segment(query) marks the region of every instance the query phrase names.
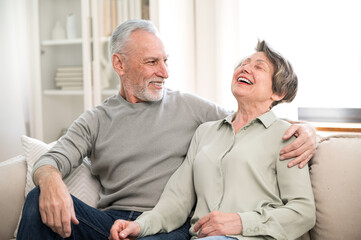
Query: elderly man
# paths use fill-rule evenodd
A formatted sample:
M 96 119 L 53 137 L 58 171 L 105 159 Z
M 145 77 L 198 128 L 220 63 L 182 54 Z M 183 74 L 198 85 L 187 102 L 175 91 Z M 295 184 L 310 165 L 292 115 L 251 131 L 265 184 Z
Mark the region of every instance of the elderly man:
M 151 22 L 143 20 L 131 20 L 120 25 L 113 32 L 110 48 L 113 67 L 120 79 L 121 87 L 119 94 L 110 97 L 102 104 L 82 114 L 71 126 L 68 131 L 49 152 L 42 156 L 34 166 L 33 175 L 34 182 L 38 187 L 29 193 L 24 206 L 22 220 L 19 228 L 18 239 L 34 238 L 45 239 L 60 237 L 71 237 L 79 239 L 107 239 L 112 225 L 116 219 L 125 219 L 134 220 L 144 211 L 152 209 L 158 201 L 168 179 L 183 162 L 192 137 L 197 127 L 204 122 L 224 118 L 229 112 L 216 105 L 191 94 L 186 94 L 164 88 L 164 81 L 168 78 L 167 55 L 157 31 Z M 87 156 L 91 160 L 91 172 L 99 179 L 102 187 L 97 209 L 92 208 L 70 195 L 62 179 L 81 164 L 82 159 Z M 284 136 L 285 140 L 293 135 L 299 136 L 293 143 L 281 150 L 283 158 L 298 157 L 288 164 L 304 166 L 315 152 L 315 131 L 311 126 L 297 124 L 290 127 Z M 182 227 L 168 234 L 159 234 L 144 239 L 189 239 L 189 220 Z

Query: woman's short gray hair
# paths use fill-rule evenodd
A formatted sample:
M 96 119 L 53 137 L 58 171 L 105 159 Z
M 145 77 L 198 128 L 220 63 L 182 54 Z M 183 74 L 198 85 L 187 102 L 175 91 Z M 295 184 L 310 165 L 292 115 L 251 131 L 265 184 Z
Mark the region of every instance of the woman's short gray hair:
M 151 21 L 139 19 L 134 19 L 136 20 L 129 20 L 119 25 L 113 32 L 110 41 L 109 49 L 110 57 L 115 53 L 118 53 L 122 51 L 132 32 L 133 32 L 137 30 L 141 30 L 145 31 L 158 35 L 158 31 Z
M 256 48 L 256 52 L 264 52 L 269 60 L 271 61 L 274 67 L 274 73 L 272 79 L 272 89 L 274 93 L 280 96 L 285 96 L 280 101 L 276 101 L 272 103 L 271 108 L 282 102 L 291 102 L 295 98 L 298 88 L 298 79 L 296 75 L 290 62 L 286 59 L 280 54 L 272 49 L 263 39 L 262 41 L 258 41 Z

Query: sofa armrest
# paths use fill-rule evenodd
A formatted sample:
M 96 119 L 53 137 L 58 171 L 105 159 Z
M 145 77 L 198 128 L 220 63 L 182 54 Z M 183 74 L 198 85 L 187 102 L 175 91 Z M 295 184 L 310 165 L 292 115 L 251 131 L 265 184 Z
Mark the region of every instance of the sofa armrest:
M 316 206 L 316 225 L 310 232 L 310 236 L 312 240 L 321 239 L 360 239 L 361 233 L 360 223 L 361 221 L 361 205 L 360 201 L 361 197 L 361 177 L 360 173 L 361 169 L 361 134 L 349 135 L 340 135 L 329 136 L 322 139 L 317 150 L 310 168 L 310 173 Z
M 26 167 L 27 169 L 25 158 L 22 154 L 18 156 L 10 159 L 0 163 L 0 211 L 2 216 L 0 219 L 0 239 L 10 239 L 14 237 L 14 232 L 18 223 L 21 211 L 25 200 L 24 193 L 26 178 Z

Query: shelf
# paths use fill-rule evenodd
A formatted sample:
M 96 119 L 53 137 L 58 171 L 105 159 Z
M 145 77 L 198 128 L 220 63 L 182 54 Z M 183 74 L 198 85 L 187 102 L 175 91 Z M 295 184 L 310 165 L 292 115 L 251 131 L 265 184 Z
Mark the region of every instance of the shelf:
M 54 40 L 45 40 L 41 42 L 41 45 L 44 46 L 54 46 L 67 45 L 71 45 L 80 44 L 82 43 L 82 39 L 81 38 L 78 38 L 74 39 L 70 39 Z
M 104 1 L 76 0 L 60 0 L 56 1 L 42 0 L 35 0 L 37 6 L 34 10 L 34 24 L 36 19 L 35 32 L 31 42 L 35 49 L 36 56 L 35 60 L 36 73 L 34 77 L 36 85 L 35 105 L 34 113 L 35 117 L 34 130 L 36 137 L 47 143 L 58 139 L 60 131 L 67 127 L 85 111 L 101 103 L 106 99 L 119 93 L 120 85 L 118 88 L 119 80 L 114 76 L 105 76 L 110 83 L 103 85 L 102 78 L 107 72 L 102 67 L 103 59 L 108 60 L 108 49 L 111 31 L 118 22 L 122 22 L 128 18 L 137 19 L 141 18 L 140 4 L 142 0 L 112 1 L 111 6 L 108 0 Z M 68 67 L 81 67 L 82 77 L 82 87 L 76 88 L 57 87 L 65 85 L 55 81 L 59 68 Z M 68 34 L 62 35 L 62 39 L 55 39 L 53 32 L 56 22 L 60 20 L 63 30 L 67 30 L 66 23 L 70 13 L 74 13 L 76 30 L 76 38 L 67 38 Z M 108 14 L 104 14 L 106 5 L 112 8 L 115 4 L 115 8 L 107 9 Z M 63 76 L 72 74 L 62 69 Z M 123 10 L 130 9 L 129 14 Z

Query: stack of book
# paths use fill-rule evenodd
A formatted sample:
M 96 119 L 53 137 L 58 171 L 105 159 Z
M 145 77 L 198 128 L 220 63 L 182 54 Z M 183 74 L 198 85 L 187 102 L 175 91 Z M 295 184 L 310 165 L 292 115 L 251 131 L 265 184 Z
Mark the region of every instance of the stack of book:
M 80 66 L 61 66 L 57 68 L 57 69 L 55 77 L 55 83 L 56 87 L 60 87 L 61 90 L 79 90 L 83 89 L 83 68 Z

